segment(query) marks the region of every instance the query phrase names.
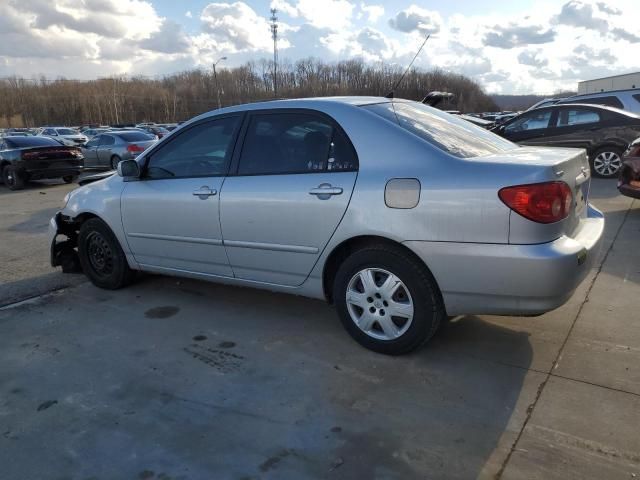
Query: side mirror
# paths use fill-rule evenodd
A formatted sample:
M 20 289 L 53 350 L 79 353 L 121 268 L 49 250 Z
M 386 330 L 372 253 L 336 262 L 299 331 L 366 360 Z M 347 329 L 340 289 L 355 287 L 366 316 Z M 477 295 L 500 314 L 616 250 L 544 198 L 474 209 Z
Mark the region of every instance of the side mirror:
M 140 168 L 138 162 L 134 160 L 123 160 L 118 163 L 117 168 L 117 172 L 120 177 L 127 178 L 139 178 L 140 174 Z

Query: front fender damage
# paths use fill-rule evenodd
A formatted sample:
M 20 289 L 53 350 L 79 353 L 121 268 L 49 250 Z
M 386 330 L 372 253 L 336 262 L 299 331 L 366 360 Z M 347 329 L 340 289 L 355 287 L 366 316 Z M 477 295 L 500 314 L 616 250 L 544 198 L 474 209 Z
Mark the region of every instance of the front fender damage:
M 52 267 L 61 266 L 63 273 L 78 273 L 82 272 L 77 249 L 78 241 L 79 226 L 75 220 L 58 212 L 54 218 L 56 231 L 51 243 L 51 263 Z M 59 240 L 60 236 L 66 237 Z

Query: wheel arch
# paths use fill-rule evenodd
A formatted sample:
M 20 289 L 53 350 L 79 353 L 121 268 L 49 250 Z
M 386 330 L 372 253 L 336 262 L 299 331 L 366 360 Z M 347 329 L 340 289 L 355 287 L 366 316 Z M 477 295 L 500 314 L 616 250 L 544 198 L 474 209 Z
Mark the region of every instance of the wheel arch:
M 343 261 L 350 255 L 355 252 L 368 246 L 383 244 L 400 250 L 407 254 L 426 269 L 433 280 L 438 290 L 438 293 L 442 300 L 442 295 L 437 280 L 428 266 L 416 253 L 405 245 L 395 240 L 390 239 L 386 237 L 374 235 L 363 235 L 349 238 L 345 240 L 332 249 L 324 264 L 322 279 L 322 284 L 325 298 L 331 304 L 333 304 L 333 286 L 335 277 L 338 270 Z

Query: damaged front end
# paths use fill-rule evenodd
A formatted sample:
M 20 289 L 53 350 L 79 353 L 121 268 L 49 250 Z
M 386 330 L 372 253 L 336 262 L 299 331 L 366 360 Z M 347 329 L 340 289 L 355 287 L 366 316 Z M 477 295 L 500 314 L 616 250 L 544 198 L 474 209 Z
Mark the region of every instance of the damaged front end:
M 618 183 L 618 189 L 621 194 L 633 198 L 640 199 L 640 157 L 629 158 L 624 161 L 620 171 Z
M 52 267 L 61 266 L 64 273 L 79 273 L 82 271 L 77 251 L 79 227 L 73 219 L 59 212 L 50 220 L 49 230 L 51 242 L 50 250 L 50 259 Z M 62 236 L 64 238 L 58 239 Z

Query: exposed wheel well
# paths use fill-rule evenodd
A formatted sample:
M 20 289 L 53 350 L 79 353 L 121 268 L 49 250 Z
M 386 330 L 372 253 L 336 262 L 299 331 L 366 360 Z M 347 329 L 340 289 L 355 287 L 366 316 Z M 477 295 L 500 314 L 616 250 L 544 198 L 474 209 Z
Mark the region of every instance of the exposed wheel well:
M 592 161 L 596 153 L 605 149 L 611 149 L 619 151 L 624 151 L 624 148 L 619 145 L 615 143 L 607 143 L 596 148 L 592 148 L 588 153 L 589 157 Z
M 323 288 L 325 297 L 329 303 L 333 303 L 333 283 L 337 272 L 342 262 L 354 252 L 367 246 L 385 244 L 394 248 L 401 250 L 410 256 L 427 270 L 437 285 L 437 282 L 428 267 L 421 258 L 416 255 L 412 250 L 398 242 L 381 236 L 357 236 L 349 239 L 336 246 L 327 259 L 325 263 L 323 274 Z

